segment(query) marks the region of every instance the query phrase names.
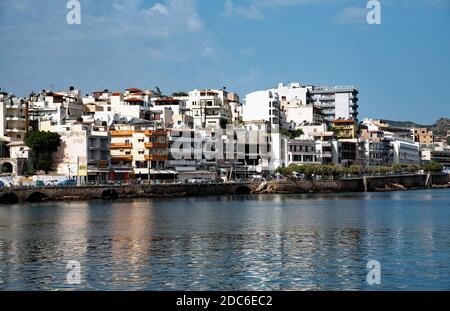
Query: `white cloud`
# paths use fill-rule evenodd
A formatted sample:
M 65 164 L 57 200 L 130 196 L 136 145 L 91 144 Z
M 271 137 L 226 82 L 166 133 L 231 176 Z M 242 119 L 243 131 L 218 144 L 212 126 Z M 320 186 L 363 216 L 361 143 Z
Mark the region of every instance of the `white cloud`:
M 253 4 L 248 6 L 243 6 L 241 5 L 235 6 L 231 0 L 226 0 L 225 3 L 224 13 L 228 16 L 237 16 L 252 20 L 263 20 L 264 18 L 262 12 L 258 6 Z
M 154 4 L 149 10 L 144 13 L 146 13 L 150 15 L 158 14 L 163 15 L 168 15 L 168 11 L 166 6 L 162 4 L 158 3 Z

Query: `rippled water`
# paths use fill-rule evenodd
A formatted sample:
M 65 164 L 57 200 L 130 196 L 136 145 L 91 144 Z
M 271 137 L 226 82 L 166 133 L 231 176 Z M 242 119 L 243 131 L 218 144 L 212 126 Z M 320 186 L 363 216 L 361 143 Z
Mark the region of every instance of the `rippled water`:
M 74 289 L 117 290 L 394 290 L 450 290 L 450 190 L 424 190 L 417 191 L 386 193 L 283 195 L 211 197 L 111 202 L 102 201 L 30 204 L 11 206 L 0 206 L 0 290 L 60 290 Z M 366 281 L 368 260 L 378 260 L 381 264 L 381 286 L 369 286 Z M 81 263 L 81 285 L 66 284 L 66 264 L 70 259 Z

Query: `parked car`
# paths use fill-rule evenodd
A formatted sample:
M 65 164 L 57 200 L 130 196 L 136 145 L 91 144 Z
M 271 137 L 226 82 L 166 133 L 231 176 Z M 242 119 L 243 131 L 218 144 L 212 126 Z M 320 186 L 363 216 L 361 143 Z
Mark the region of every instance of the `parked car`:
M 5 186 L 5 185 L 1 180 L 0 182 L 0 188 L 4 188 Z
M 63 181 L 58 184 L 59 187 L 72 187 L 77 185 L 77 184 L 76 180 L 70 179 Z
M 57 186 L 60 182 L 57 180 L 49 180 L 46 185 L 49 186 Z

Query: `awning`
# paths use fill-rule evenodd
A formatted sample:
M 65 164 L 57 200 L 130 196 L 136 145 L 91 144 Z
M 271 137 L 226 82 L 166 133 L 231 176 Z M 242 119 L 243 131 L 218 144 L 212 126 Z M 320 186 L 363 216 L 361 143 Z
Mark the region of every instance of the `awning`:
M 173 175 L 178 174 L 178 172 L 171 170 L 158 170 L 150 169 L 150 174 L 157 175 L 166 175 L 170 174 Z

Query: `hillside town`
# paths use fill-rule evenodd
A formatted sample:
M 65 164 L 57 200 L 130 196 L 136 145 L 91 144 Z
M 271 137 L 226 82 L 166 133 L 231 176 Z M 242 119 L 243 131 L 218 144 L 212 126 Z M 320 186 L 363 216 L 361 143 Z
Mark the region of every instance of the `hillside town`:
M 450 167 L 450 131 L 435 133 L 428 128 L 399 126 L 375 119 L 359 119 L 359 91 L 353 86 L 317 86 L 298 83 L 280 84 L 276 87 L 249 93 L 243 98 L 226 88 L 218 89 L 196 89 L 187 93 L 181 92 L 166 96 L 159 90 L 145 90 L 130 88 L 123 91 L 100 90 L 84 95 L 74 87 L 62 91 L 46 90 L 21 98 L 0 90 L 0 181 L 2 186 L 33 185 L 133 183 L 195 182 L 201 180 L 222 180 L 266 178 L 285 172 L 287 168 L 320 165 L 355 169 L 359 171 L 396 166 L 400 168 L 418 170 L 420 165 L 438 163 L 443 167 Z M 39 136 L 32 133 L 57 133 L 52 149 L 39 144 Z M 51 158 L 46 166 L 43 153 L 48 153 Z

